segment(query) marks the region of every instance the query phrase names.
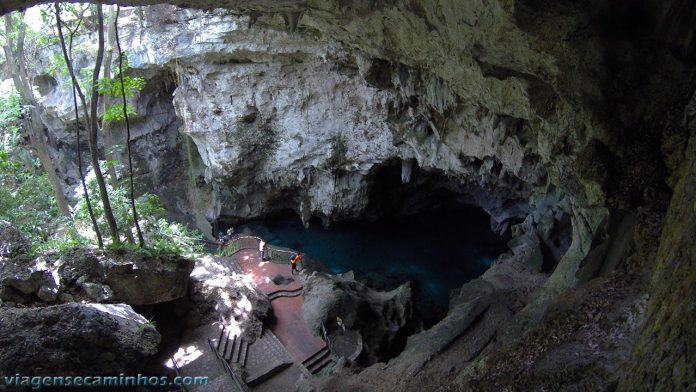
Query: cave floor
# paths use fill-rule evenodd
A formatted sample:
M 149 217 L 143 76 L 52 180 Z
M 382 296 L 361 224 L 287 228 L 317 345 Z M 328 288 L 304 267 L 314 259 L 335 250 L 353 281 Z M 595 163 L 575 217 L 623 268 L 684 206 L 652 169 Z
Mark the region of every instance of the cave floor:
M 244 274 L 252 279 L 256 290 L 267 296 L 271 300 L 272 315 L 266 324 L 267 329 L 260 338 L 249 347 L 248 356 L 244 364 L 244 372 L 247 376 L 245 380 L 254 391 L 273 391 L 288 388 L 299 384 L 308 379 L 319 370 L 317 358 L 325 357 L 333 360 L 328 353 L 327 345 L 321 338 L 312 334 L 308 329 L 302 316 L 301 309 L 303 301 L 301 294 L 303 283 L 298 274 L 292 275 L 290 265 L 286 264 L 262 261 L 257 250 L 243 249 L 224 259 L 232 271 Z M 324 359 L 322 367 L 331 363 Z
M 189 389 L 196 392 L 241 391 L 272 392 L 283 390 L 312 390 L 319 381 L 314 376 L 336 365 L 337 358 L 321 337 L 313 335 L 307 327 L 302 314 L 303 299 L 301 295 L 304 282 L 299 273 L 292 276 L 290 264 L 262 261 L 257 249 L 241 249 L 228 257 L 214 259 L 218 267 L 205 266 L 208 270 L 223 271 L 223 275 L 244 275 L 245 281 L 250 281 L 252 288 L 269 299 L 271 310 L 265 320 L 261 336 L 252 342 L 246 341 L 238 331 L 232 334 L 217 322 L 202 325 L 186 334 L 181 343 L 187 354 L 180 369 L 182 376 L 207 375 L 212 382 Z M 361 343 L 360 339 L 346 339 L 355 344 L 346 351 L 352 354 Z M 231 374 L 243 381 L 243 385 L 237 385 Z
M 270 300 L 275 321 L 270 324 L 270 329 L 282 343 L 296 361 L 302 363 L 326 347 L 325 342 L 319 337 L 312 334 L 307 328 L 301 314 L 302 298 L 300 294 L 303 286 L 298 273 L 291 277 L 291 269 L 289 264 L 283 264 L 261 261 L 258 252 L 254 250 L 241 250 L 232 256 L 231 260 L 237 263 L 245 274 L 252 277 L 256 285 L 256 289 L 268 296 Z M 276 284 L 273 278 L 281 275 L 286 282 L 292 277 L 293 281 L 283 284 Z

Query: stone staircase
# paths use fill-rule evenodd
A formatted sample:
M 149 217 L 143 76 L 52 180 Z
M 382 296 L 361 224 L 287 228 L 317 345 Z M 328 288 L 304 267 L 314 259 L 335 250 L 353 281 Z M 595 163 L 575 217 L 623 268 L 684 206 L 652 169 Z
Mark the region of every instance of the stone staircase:
M 332 355 L 328 349 L 328 347 L 325 347 L 304 361 L 302 364 L 310 373 L 314 375 L 318 373 L 323 369 L 330 365 L 336 364 Z
M 215 348 L 220 358 L 224 360 L 229 364 L 236 363 L 243 367 L 245 366 L 248 355 L 249 344 L 241 336 L 235 335 L 231 336 L 230 332 L 224 328 L 222 328 L 216 344 Z
M 248 374 L 245 380 L 246 384 L 250 386 L 255 386 L 260 384 L 292 365 L 294 361 L 282 344 L 270 330 L 264 329 L 262 336 L 249 346 L 248 362 L 244 365 Z
M 279 290 L 269 293 L 268 296 L 269 300 L 271 301 L 277 298 L 284 297 L 295 297 L 301 295 L 302 291 L 302 287 L 301 287 L 291 290 Z
M 238 262 L 231 258 L 227 258 L 229 259 L 226 259 L 228 267 L 230 268 L 230 270 L 237 274 L 244 274 L 244 269 L 240 266 Z

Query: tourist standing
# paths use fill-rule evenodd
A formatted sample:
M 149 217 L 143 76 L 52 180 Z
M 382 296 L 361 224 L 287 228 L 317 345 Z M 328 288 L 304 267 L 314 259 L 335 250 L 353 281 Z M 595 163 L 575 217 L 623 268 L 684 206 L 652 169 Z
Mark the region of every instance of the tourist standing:
M 341 337 L 342 336 L 345 334 L 346 328 L 342 318 L 337 316 L 336 319 L 337 325 L 340 332 Z
M 301 260 L 301 253 L 298 251 L 297 253 L 292 255 L 290 259 L 291 265 L 291 274 L 294 275 L 294 274 L 297 269 L 297 262 Z
M 266 244 L 264 240 L 260 238 L 259 243 L 259 247 L 260 257 L 261 261 L 264 261 L 265 257 Z

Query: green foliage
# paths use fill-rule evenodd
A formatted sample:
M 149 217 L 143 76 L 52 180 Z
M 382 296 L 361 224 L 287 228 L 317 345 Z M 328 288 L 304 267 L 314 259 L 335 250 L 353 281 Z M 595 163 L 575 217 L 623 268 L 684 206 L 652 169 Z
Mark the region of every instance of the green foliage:
M 17 146 L 20 136 L 20 117 L 21 113 L 20 98 L 15 88 L 13 87 L 0 91 L 0 149 L 3 151 L 9 151 Z
M 2 28 L 0 28 L 0 45 L 6 45 L 9 38 L 9 41 L 12 45 L 12 49 L 16 51 L 16 43 L 20 26 L 24 23 L 24 17 L 23 13 L 17 12 L 12 12 L 8 14 L 12 21 L 13 29 L 11 32 L 9 37 L 6 35 L 5 24 L 5 19 L 2 20 Z M 24 39 L 29 38 L 28 36 Z
M 63 254 L 76 247 L 87 247 L 91 244 L 88 239 L 78 233 L 70 219 L 61 215 L 58 217 L 61 221 L 58 232 L 54 234 L 46 240 L 44 241 L 33 242 L 32 253 L 37 254 L 52 252 L 56 252 Z M 60 233 L 60 231 L 65 231 L 65 234 Z
M 240 249 L 241 245 L 238 241 L 230 241 L 229 243 L 222 247 L 218 250 L 217 254 L 222 257 L 226 257 L 230 256 L 235 252 Z
M 129 244 L 113 245 L 109 247 L 118 246 L 132 248 L 145 255 L 154 257 L 162 253 L 170 253 L 180 255 L 191 255 L 203 252 L 200 233 L 182 224 L 168 221 L 165 216 L 165 211 L 158 198 L 155 194 L 146 193 L 136 199 L 136 207 L 139 213 L 139 220 L 144 235 L 147 248 L 143 249 Z M 119 227 L 123 230 L 130 230 L 134 227 L 130 207 L 130 202 L 126 194 L 125 187 L 114 189 L 107 183 L 107 188 L 114 216 Z M 84 198 L 81 194 L 74 213 L 75 223 L 79 230 L 85 232 L 91 232 L 91 223 Z M 108 224 L 105 218 L 102 205 L 92 197 L 92 208 L 100 228 L 105 233 L 108 229 Z M 87 185 L 91 195 L 97 195 L 97 184 L 95 176 L 91 172 L 87 177 Z
M 122 93 L 121 88 L 121 82 L 120 78 L 116 77 L 112 79 L 103 78 L 99 80 L 99 85 L 98 90 L 100 94 L 107 95 L 114 97 L 121 97 Z M 123 76 L 123 86 L 125 91 L 126 97 L 132 97 L 137 92 L 141 91 L 145 84 L 145 79 L 142 77 Z
M 99 85 L 98 90 L 100 94 L 113 97 L 121 97 L 122 93 L 121 86 L 123 86 L 126 97 L 133 97 L 135 93 L 141 91 L 145 84 L 145 79 L 141 77 L 124 76 L 122 85 L 120 78 L 109 79 L 103 78 L 99 80 Z M 103 122 L 106 124 L 114 122 L 124 121 L 125 117 L 123 108 L 123 104 L 115 104 L 106 107 L 103 117 Z M 126 108 L 128 117 L 131 118 L 137 116 L 137 113 L 131 105 L 127 105 Z
M 122 104 L 115 104 L 110 106 L 106 107 L 103 117 L 103 121 L 106 125 L 108 123 L 124 121 L 125 117 Z M 129 119 L 137 116 L 137 113 L 133 107 L 127 104 L 126 108 Z
M 157 323 L 154 319 L 154 315 L 153 317 L 149 319 L 138 327 L 138 332 L 141 333 L 145 331 L 147 329 L 156 329 L 157 325 Z
M 60 215 L 55 205 L 54 198 L 51 186 L 46 176 L 33 166 L 28 167 L 12 157 L 8 152 L 3 150 L 0 154 L 0 218 L 5 219 L 22 232 L 34 243 L 44 242 L 50 240 L 52 233 L 61 225 Z
M 163 218 L 155 220 L 150 220 L 142 227 L 146 240 L 148 248 L 158 253 L 171 253 L 179 255 L 191 255 L 203 253 L 203 246 L 201 240 L 202 236 L 199 232 L 189 229 L 184 224 L 170 222 Z
M 46 176 L 42 173 L 36 160 L 32 158 L 30 154 L 20 146 L 21 138 L 21 125 L 20 121 L 21 113 L 20 99 L 16 90 L 12 87 L 0 92 L 0 218 L 5 219 L 22 232 L 34 243 L 42 243 L 51 239 L 51 235 L 60 224 L 59 214 L 54 202 L 54 198 L 51 186 Z
M 93 82 L 92 84 L 93 76 L 93 71 L 94 71 L 92 67 L 85 67 L 78 70 L 75 75 L 81 88 L 84 93 L 87 100 L 91 100 L 91 93 Z
M 53 75 L 58 76 L 61 78 L 68 78 L 68 70 L 62 53 L 54 53 L 51 57 L 49 61 L 49 65 L 47 67 L 46 72 Z

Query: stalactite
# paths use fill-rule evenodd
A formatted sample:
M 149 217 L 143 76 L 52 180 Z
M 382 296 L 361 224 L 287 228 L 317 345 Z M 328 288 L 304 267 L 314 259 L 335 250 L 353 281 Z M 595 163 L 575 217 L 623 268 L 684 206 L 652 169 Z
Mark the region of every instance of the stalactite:
M 407 160 L 402 160 L 402 164 L 401 177 L 402 183 L 409 183 L 410 181 L 413 168 L 413 159 L 405 159 Z
M 294 33 L 296 30 L 300 20 L 304 12 L 302 11 L 297 11 L 293 12 L 282 13 L 285 23 L 285 24 L 288 29 L 290 33 Z
M 250 29 L 254 26 L 258 19 L 261 15 L 261 13 L 257 12 L 251 12 L 249 16 L 248 27 L 248 29 Z

